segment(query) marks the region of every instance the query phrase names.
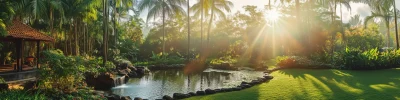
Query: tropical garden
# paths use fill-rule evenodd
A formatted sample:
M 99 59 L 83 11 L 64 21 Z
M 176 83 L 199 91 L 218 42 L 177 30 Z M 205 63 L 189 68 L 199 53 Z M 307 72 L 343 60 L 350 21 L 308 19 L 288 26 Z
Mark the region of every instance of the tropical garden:
M 397 15 L 400 11 L 396 8 L 397 0 L 215 0 L 0 0 L 0 99 L 11 100 L 29 99 L 38 100 L 121 100 L 162 99 L 166 100 L 181 99 L 196 100 L 200 99 L 211 100 L 254 100 L 277 99 L 383 99 L 392 100 L 400 99 L 400 47 L 398 36 Z M 35 36 L 14 37 L 15 32 L 11 27 L 17 23 L 22 23 L 33 31 L 47 36 L 53 40 L 34 43 L 27 39 Z M 21 62 L 20 55 L 35 58 L 35 63 L 29 71 L 15 67 L 11 71 L 3 72 L 4 66 L 13 66 L 17 62 Z M 34 80 L 11 80 L 10 75 L 22 75 L 33 72 Z M 21 46 L 17 40 L 25 41 Z M 25 63 L 15 65 L 24 67 Z M 30 34 L 22 32 L 17 34 Z

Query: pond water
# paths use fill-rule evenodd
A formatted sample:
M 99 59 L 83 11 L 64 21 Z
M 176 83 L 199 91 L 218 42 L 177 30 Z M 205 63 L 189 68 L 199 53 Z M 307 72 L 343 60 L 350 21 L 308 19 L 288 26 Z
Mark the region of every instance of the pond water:
M 161 99 L 165 95 L 171 96 L 175 93 L 184 93 L 195 92 L 201 90 L 209 89 L 226 88 L 233 87 L 239 85 L 243 81 L 250 81 L 257 78 L 262 76 L 263 74 L 262 72 L 254 71 L 248 71 L 244 70 L 240 71 L 227 71 L 211 69 L 207 69 L 201 73 L 195 74 L 185 75 L 182 70 L 162 70 L 152 71 L 152 73 L 141 78 L 131 78 L 128 83 L 123 85 L 112 88 L 111 91 L 116 94 L 123 96 L 129 96 L 132 98 L 139 97 L 152 100 L 157 99 Z

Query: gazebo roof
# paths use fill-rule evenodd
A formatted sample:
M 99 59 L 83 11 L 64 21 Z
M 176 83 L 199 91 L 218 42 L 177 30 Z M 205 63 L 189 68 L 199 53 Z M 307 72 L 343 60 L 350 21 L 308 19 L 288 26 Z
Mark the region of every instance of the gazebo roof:
M 7 27 L 7 31 L 8 33 L 4 39 L 10 40 L 21 39 L 29 40 L 34 41 L 43 41 L 54 42 L 55 39 L 42 33 L 35 29 L 27 25 L 26 25 L 19 21 L 15 20 L 14 20 L 12 24 L 12 25 Z

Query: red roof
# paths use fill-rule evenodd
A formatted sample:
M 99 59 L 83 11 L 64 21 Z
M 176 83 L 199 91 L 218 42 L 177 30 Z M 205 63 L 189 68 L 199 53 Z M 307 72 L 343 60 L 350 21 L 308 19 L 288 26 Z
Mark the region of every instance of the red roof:
M 26 25 L 19 21 L 14 20 L 12 25 L 8 27 L 7 28 L 8 35 L 7 33 L 6 38 L 12 38 L 21 39 L 32 40 L 47 41 L 54 42 L 55 39 L 42 33 L 35 29 L 27 25 Z

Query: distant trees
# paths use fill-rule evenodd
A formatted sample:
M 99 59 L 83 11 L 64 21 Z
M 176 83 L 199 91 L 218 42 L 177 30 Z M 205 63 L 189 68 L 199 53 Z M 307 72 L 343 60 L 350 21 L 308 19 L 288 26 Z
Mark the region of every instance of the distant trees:
M 185 2 L 184 0 L 142 0 L 142 2 L 140 2 L 138 6 L 140 12 L 141 11 L 148 10 L 147 16 L 147 20 L 150 20 L 151 18 L 155 18 L 154 19 L 160 16 L 162 17 L 163 29 L 163 47 L 162 52 L 164 56 L 165 52 L 165 21 L 166 17 L 178 17 L 183 15 L 184 14 L 184 10 L 182 7 L 182 5 L 186 3 Z

